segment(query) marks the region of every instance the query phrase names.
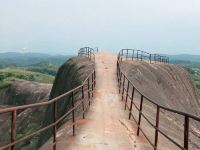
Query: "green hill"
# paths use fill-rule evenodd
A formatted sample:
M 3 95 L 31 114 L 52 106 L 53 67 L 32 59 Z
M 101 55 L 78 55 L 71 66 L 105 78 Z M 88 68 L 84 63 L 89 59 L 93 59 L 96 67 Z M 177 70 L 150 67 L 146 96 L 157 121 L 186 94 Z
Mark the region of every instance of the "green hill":
M 57 64 L 61 65 L 62 64 L 68 59 L 73 56 L 69 55 L 52 55 L 41 53 L 22 53 L 12 52 L 8 52 L 6 53 L 0 53 L 0 66 L 1 68 L 8 67 L 23 67 L 35 64 L 42 62 L 47 62 L 53 64 Z
M 30 71 L 25 70 L 16 68 L 3 68 L 5 69 L 0 69 L 0 86 L 5 86 L 10 83 L 12 83 L 13 80 L 17 79 L 21 79 L 31 81 L 33 81 L 41 83 L 53 83 L 54 79 L 54 76 L 44 74 Z
M 50 75 L 55 76 L 59 67 L 61 66 L 57 64 L 48 63 L 50 62 L 39 62 L 41 63 L 34 64 L 30 66 L 24 67 L 22 67 L 26 70 L 34 72 L 37 72 Z

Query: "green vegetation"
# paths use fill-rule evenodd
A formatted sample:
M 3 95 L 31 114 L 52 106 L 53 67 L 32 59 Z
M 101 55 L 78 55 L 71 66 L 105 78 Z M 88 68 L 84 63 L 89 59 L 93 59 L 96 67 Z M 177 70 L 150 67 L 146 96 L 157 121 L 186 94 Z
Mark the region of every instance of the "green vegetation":
M 55 76 L 60 65 L 48 63 L 49 62 L 42 62 L 29 66 L 23 68 L 29 71 L 37 72 L 50 75 Z
M 169 56 L 171 62 L 174 62 L 172 61 L 179 63 L 177 64 L 184 63 L 188 63 L 186 64 L 191 63 L 196 62 L 194 63 L 199 62 L 200 62 L 200 55 L 195 55 L 185 54 L 181 54 L 179 55 L 167 55 L 165 56 Z
M 200 68 L 196 68 L 188 67 L 189 66 L 185 67 L 190 74 L 192 78 L 195 82 L 198 89 L 200 89 Z
M 21 79 L 25 80 L 38 82 L 43 83 L 53 83 L 54 79 L 54 76 L 44 74 L 35 72 L 33 72 L 21 69 L 15 68 L 3 68 L 5 69 L 0 69 L 0 84 L 1 86 L 5 86 L 11 83 L 16 79 Z
M 25 80 L 38 82 L 43 83 L 53 83 L 55 77 L 58 69 L 61 64 L 62 64 L 72 56 L 68 55 L 51 55 L 39 53 L 21 53 L 9 52 L 7 53 L 0 53 L 0 88 L 7 86 L 8 86 L 13 83 L 16 79 L 21 79 Z
M 170 58 L 171 60 L 170 62 L 174 64 L 178 64 L 182 66 L 188 71 L 195 83 L 198 89 L 200 89 L 200 56 L 196 55 L 179 55 L 175 56 L 171 56 Z
M 37 64 L 41 62 L 46 62 L 50 64 L 54 64 L 59 65 L 63 64 L 64 62 L 72 56 L 68 55 L 51 55 L 40 53 L 22 53 L 9 52 L 5 53 L 0 53 L 0 68 L 11 67 L 24 67 L 29 66 L 35 64 Z

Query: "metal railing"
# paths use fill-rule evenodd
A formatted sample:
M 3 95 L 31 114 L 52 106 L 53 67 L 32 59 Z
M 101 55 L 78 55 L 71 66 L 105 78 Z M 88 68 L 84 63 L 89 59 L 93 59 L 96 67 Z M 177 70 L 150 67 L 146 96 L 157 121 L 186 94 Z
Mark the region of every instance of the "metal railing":
M 92 60 L 96 61 L 95 60 L 95 52 L 99 52 L 97 51 L 99 50 L 95 51 L 93 48 L 87 47 L 82 47 L 84 48 L 80 48 L 78 55 L 84 55 L 91 59 Z
M 200 117 L 199 117 L 183 112 L 168 108 L 157 103 L 153 100 L 144 94 L 139 90 L 137 88 L 134 84 L 135 83 L 131 82 L 122 70 L 120 66 L 121 61 L 123 61 L 121 53 L 119 53 L 117 63 L 117 78 L 119 87 L 119 91 L 122 95 L 122 102 L 125 98 L 125 111 L 127 107 L 129 111 L 129 119 L 134 118 L 132 119 L 136 122 L 137 128 L 137 136 L 139 136 L 140 131 L 142 132 L 144 136 L 153 148 L 155 150 L 159 149 L 158 148 L 158 144 L 159 134 L 160 134 L 170 142 L 179 148 L 183 150 L 188 150 L 189 148 L 189 128 L 191 124 L 191 121 L 197 121 L 200 125 Z M 164 111 L 179 115 L 183 117 L 184 117 L 183 127 L 184 129 L 183 145 L 180 144 L 169 136 L 169 135 L 160 130 L 159 124 L 164 122 L 160 122 L 160 111 Z M 143 110 L 144 104 L 143 106 L 144 101 L 146 101 L 156 107 L 156 110 L 155 123 L 152 123 L 148 117 L 148 116 L 144 114 Z M 146 132 L 142 129 L 141 124 L 141 120 L 142 118 L 146 120 L 146 121 L 155 131 L 154 137 L 154 141 L 153 141 L 148 137 Z M 140 99 L 136 105 L 135 95 L 136 92 L 139 93 Z M 134 108 L 138 113 L 138 118 L 135 117 L 132 111 Z M 146 112 L 150 114 L 152 113 L 150 112 Z M 129 102 L 130 100 L 129 105 L 128 104 L 128 100 Z
M 57 97 L 45 102 L 43 102 L 32 104 L 1 109 L 0 110 L 0 115 L 7 113 L 12 113 L 11 122 L 11 138 L 10 143 L 2 146 L 0 146 L 0 150 L 6 149 L 9 148 L 13 150 L 15 149 L 16 145 L 30 138 L 35 136 L 44 131 L 51 128 L 53 132 L 53 150 L 56 150 L 56 138 L 57 128 L 58 124 L 62 122 L 67 116 L 72 115 L 72 123 L 73 137 L 75 134 L 75 127 L 76 123 L 75 121 L 76 117 L 75 115 L 75 111 L 78 107 L 82 107 L 82 117 L 85 118 L 85 112 L 90 105 L 91 99 L 92 96 L 93 98 L 93 93 L 96 83 L 96 75 L 95 70 L 94 68 L 81 85 Z M 29 109 L 38 108 L 44 106 L 44 107 L 49 105 L 52 104 L 53 106 L 53 114 L 52 112 L 53 123 L 49 124 L 49 125 L 37 130 L 32 133 L 25 136 L 19 139 L 16 139 L 17 132 L 16 128 L 17 116 L 17 112 L 20 111 Z M 58 111 L 57 104 L 59 100 L 61 100 L 66 97 L 68 96 L 69 96 L 71 100 L 71 106 L 70 110 L 69 110 L 61 116 L 59 118 L 57 113 Z M 80 55 L 84 55 L 91 59 L 95 60 L 95 56 L 94 51 L 91 50 L 93 49 L 86 47 L 88 48 L 82 48 L 80 49 L 78 54 Z M 81 96 L 80 100 L 75 103 L 75 99 L 74 97 L 77 92 L 81 92 Z M 85 103 L 88 103 L 87 107 L 86 108 Z
M 123 49 L 119 52 L 118 56 L 118 60 L 120 61 L 127 60 L 139 60 L 143 61 L 145 60 L 150 62 L 151 63 L 169 63 L 169 58 L 165 56 L 163 56 L 156 54 L 151 54 L 147 52 L 139 50 L 131 49 Z

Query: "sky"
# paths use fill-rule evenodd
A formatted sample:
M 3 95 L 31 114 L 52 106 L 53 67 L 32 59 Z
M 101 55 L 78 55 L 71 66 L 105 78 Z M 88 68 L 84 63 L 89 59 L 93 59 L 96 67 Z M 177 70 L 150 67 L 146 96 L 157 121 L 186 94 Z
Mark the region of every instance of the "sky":
M 79 48 L 87 46 L 94 47 L 98 46 L 100 50 L 105 50 L 117 53 L 121 48 L 129 48 L 138 49 L 153 53 L 174 54 L 180 54 L 184 53 L 191 54 L 196 54 L 200 55 L 200 0 L 0 0 L 0 52 L 16 51 L 17 52 L 38 52 L 56 54 L 76 54 Z

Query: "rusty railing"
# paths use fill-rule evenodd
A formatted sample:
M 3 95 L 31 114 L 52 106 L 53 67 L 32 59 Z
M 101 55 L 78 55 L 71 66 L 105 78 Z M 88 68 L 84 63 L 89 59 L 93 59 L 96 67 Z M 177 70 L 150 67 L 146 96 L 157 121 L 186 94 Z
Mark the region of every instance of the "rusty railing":
M 85 118 L 85 112 L 90 105 L 91 99 L 92 96 L 93 98 L 93 93 L 96 83 L 96 79 L 95 68 L 87 77 L 81 85 L 57 97 L 45 102 L 43 102 L 32 104 L 1 109 L 0 110 L 0 115 L 7 113 L 11 113 L 12 114 L 11 121 L 11 136 L 10 143 L 2 146 L 0 146 L 0 150 L 3 150 L 9 148 L 12 150 L 15 150 L 16 145 L 24 141 L 33 137 L 46 130 L 51 128 L 53 132 L 53 142 L 52 147 L 53 145 L 53 150 L 56 150 L 56 138 L 57 128 L 58 124 L 62 122 L 67 116 L 72 115 L 72 123 L 73 137 L 75 134 L 75 126 L 76 124 L 75 119 L 76 121 L 75 111 L 78 107 L 82 107 L 82 117 Z M 53 123 L 49 124 L 49 125 L 39 129 L 30 134 L 26 135 L 19 139 L 16 139 L 17 132 L 16 128 L 17 116 L 17 112 L 19 111 L 41 107 L 43 106 L 44 107 L 49 105 L 52 104 L 53 106 L 53 114 L 52 112 Z M 58 118 L 57 111 L 57 102 L 61 99 L 68 96 L 70 96 L 71 102 L 72 102 L 71 107 L 68 111 Z M 78 54 L 80 55 L 84 55 L 93 60 L 94 61 L 95 60 L 95 56 L 94 51 L 90 48 L 86 47 L 80 49 Z M 75 96 L 74 96 L 77 92 L 81 92 L 81 96 L 80 100 L 75 103 Z M 86 103 L 89 105 L 85 106 L 85 104 Z
M 118 56 L 118 60 L 120 61 L 127 60 L 138 60 L 145 61 L 145 60 L 150 62 L 151 63 L 169 63 L 169 58 L 165 56 L 163 56 L 156 54 L 151 54 L 147 52 L 139 50 L 131 49 L 123 49 L 119 52 Z
M 121 69 L 120 65 L 121 61 L 125 60 L 129 59 L 125 57 L 125 59 L 124 58 L 123 52 L 124 50 L 121 50 L 118 56 L 117 65 L 117 78 L 119 87 L 119 91 L 122 95 L 122 101 L 126 100 L 125 101 L 125 111 L 128 107 L 129 113 L 129 119 L 134 118 L 132 119 L 136 122 L 137 128 L 137 136 L 139 136 L 140 131 L 142 132 L 144 136 L 153 148 L 155 150 L 159 149 L 158 148 L 158 144 L 159 134 L 160 134 L 168 141 L 172 144 L 183 150 L 188 150 L 189 148 L 189 141 L 191 141 L 191 139 L 189 139 L 189 128 L 191 124 L 191 121 L 195 121 L 200 124 L 200 117 L 199 117 L 183 112 L 168 108 L 157 103 L 144 94 L 139 90 L 137 88 L 134 84 L 134 83 L 130 81 L 123 71 Z M 183 126 L 184 133 L 183 134 L 183 145 L 180 144 L 169 136 L 168 134 L 163 132 L 159 127 L 159 124 L 164 122 L 160 122 L 160 112 L 161 112 L 164 111 L 179 115 L 183 117 L 184 117 Z M 145 115 L 143 111 L 144 103 L 146 101 L 153 105 L 156 109 L 155 123 L 152 123 L 149 118 Z M 141 126 L 141 120 L 142 118 L 146 120 L 146 121 L 155 131 L 154 138 L 153 142 L 148 136 Z M 139 100 L 136 105 L 135 94 L 136 92 L 139 93 L 140 100 Z M 134 115 L 132 111 L 134 110 L 138 112 L 138 116 L 136 118 Z M 125 53 L 130 55 L 130 53 L 128 53 L 130 50 L 125 50 L 127 53 Z M 165 63 L 169 63 L 168 59 L 165 59 Z M 152 113 L 150 112 L 146 112 L 150 114 Z M 133 53 L 136 51 L 132 51 Z M 129 104 L 128 106 L 128 102 L 129 100 Z M 131 59 L 133 58 L 132 56 Z
M 92 60 L 96 61 L 95 60 L 95 52 L 98 52 L 98 47 L 96 51 L 95 49 L 88 47 L 83 47 L 85 48 L 80 48 L 78 55 L 84 55 L 91 59 Z

